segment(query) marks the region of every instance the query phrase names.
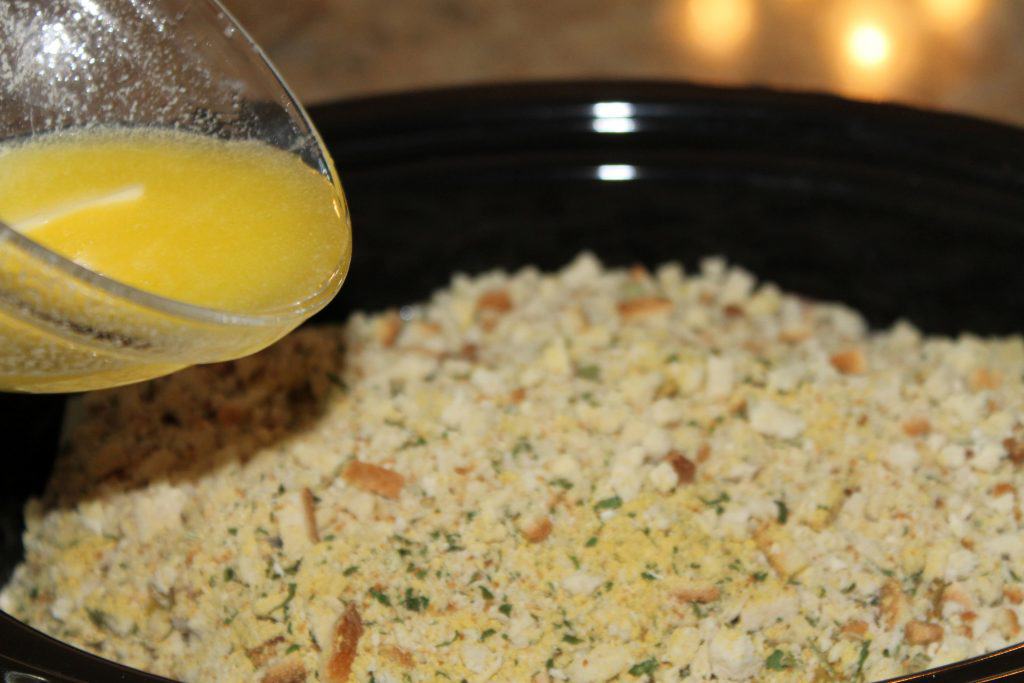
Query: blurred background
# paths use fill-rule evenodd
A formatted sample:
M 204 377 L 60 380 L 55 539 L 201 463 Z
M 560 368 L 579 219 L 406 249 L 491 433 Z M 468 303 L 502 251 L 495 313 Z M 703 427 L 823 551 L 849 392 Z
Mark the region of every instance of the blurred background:
M 1012 123 L 1024 124 L 1024 0 L 226 0 L 226 4 L 255 35 L 305 103 L 402 90 L 501 81 L 595 78 L 679 79 L 708 84 L 747 85 L 830 92 L 862 99 L 886 100 L 971 114 Z

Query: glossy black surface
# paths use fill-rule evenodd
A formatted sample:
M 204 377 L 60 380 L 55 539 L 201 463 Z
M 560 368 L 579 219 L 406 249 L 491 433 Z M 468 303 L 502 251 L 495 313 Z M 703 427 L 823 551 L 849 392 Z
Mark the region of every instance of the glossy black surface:
M 810 296 L 844 301 L 866 312 L 873 324 L 884 325 L 903 315 L 931 332 L 1014 333 L 1024 324 L 1024 132 L 975 120 L 823 97 L 748 90 L 722 90 L 663 83 L 590 83 L 478 88 L 391 96 L 318 107 L 311 112 L 333 154 L 349 198 L 355 233 L 354 264 L 341 296 L 311 322 L 340 320 L 355 308 L 372 309 L 418 301 L 448 281 L 452 272 L 525 265 L 559 266 L 586 248 L 614 265 L 679 259 L 690 265 L 705 254 L 722 254 L 785 287 Z M 62 397 L 0 396 L 0 416 L 6 465 L 0 485 L 0 581 L 20 558 L 20 510 L 27 494 L 40 491 L 56 448 Z M 1011 652 L 952 667 L 914 680 L 970 681 L 1024 667 L 1024 652 Z M 44 658 L 55 682 L 61 673 L 91 681 L 130 680 L 123 671 L 100 675 L 80 667 L 99 665 L 51 654 Z M 4 633 L 12 624 L 0 620 L 0 657 L 23 654 Z

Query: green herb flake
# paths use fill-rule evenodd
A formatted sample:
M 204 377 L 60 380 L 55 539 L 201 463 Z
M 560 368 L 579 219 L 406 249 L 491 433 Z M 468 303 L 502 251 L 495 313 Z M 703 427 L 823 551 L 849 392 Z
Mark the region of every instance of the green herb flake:
M 495 598 L 494 594 L 484 585 L 479 586 L 481 594 L 485 600 L 494 600 Z
M 506 616 L 510 616 L 512 609 L 512 604 L 504 603 L 498 607 L 500 612 Z
M 461 544 L 461 536 L 457 533 L 446 533 L 445 538 L 448 545 L 445 552 L 457 552 L 466 549 Z
M 272 610 L 271 611 L 278 609 L 282 609 L 286 611 L 290 603 L 294 598 L 296 594 L 297 588 L 297 583 L 288 583 L 288 593 L 286 597 L 283 602 Z
M 351 565 L 344 570 L 343 573 L 344 576 L 351 576 L 359 571 L 359 565 Z
M 285 651 L 285 655 L 290 654 L 297 651 L 301 649 L 299 645 L 297 644 L 292 644 L 292 645 L 288 647 Z
M 368 590 L 371 597 L 381 604 L 387 606 L 391 607 L 391 602 L 389 597 L 378 589 L 372 587 Z
M 593 536 L 588 539 L 585 544 L 585 547 L 589 547 L 587 548 L 593 547 L 597 545 L 598 539 L 596 536 Z
M 641 573 L 641 577 L 645 580 L 650 581 L 655 581 L 660 578 L 654 573 L 649 571 L 645 571 Z
M 621 508 L 622 504 L 622 499 L 617 495 L 602 500 L 595 504 L 594 508 L 596 511 L 611 510 Z
M 570 634 L 565 634 L 562 639 L 564 643 L 565 642 L 571 644 L 579 644 L 583 642 L 583 640 L 574 635 Z
M 426 610 L 429 605 L 429 598 L 423 595 L 416 595 L 411 588 L 406 588 L 404 597 L 402 603 L 406 609 L 416 612 L 421 612 Z
M 648 676 L 652 675 L 659 667 L 659 661 L 653 657 L 651 657 L 635 664 L 628 670 L 629 674 L 635 677 Z
M 791 668 L 796 664 L 795 660 L 792 654 L 786 653 L 779 649 L 775 649 L 768 657 L 765 661 L 765 667 L 770 670 L 774 670 L 779 671 Z
M 518 439 L 511 452 L 513 456 L 517 456 L 524 452 L 533 452 L 533 446 L 524 436 Z
M 752 577 L 755 582 L 762 582 L 768 577 L 768 572 L 760 571 L 753 574 Z
M 600 367 L 594 364 L 588 364 L 586 365 L 578 366 L 576 370 L 576 375 L 581 378 L 591 381 L 599 381 L 601 376 Z
M 480 637 L 480 641 L 484 641 L 498 632 L 495 629 L 489 628 L 482 632 Z
M 229 582 L 235 579 L 235 572 L 232 567 L 228 567 L 224 569 L 223 576 L 225 582 Z
M 96 628 L 100 629 L 104 629 L 107 627 L 109 616 L 103 610 L 92 608 L 86 608 L 86 612 L 89 619 Z
M 552 486 L 556 486 L 565 490 L 569 490 L 573 488 L 574 484 L 570 481 L 564 478 L 556 478 L 549 482 Z
M 774 501 L 777 508 L 777 520 L 779 524 L 786 524 L 789 517 L 789 509 L 785 502 L 781 500 Z
M 459 631 L 456 631 L 452 637 L 448 640 L 437 644 L 436 647 L 445 647 L 452 644 L 460 639 L 461 635 Z
M 704 504 L 715 509 L 716 513 L 720 515 L 724 513 L 724 503 L 729 502 L 731 499 L 728 493 L 722 491 L 717 498 L 711 499 L 706 499 L 702 497 L 700 499 Z
M 866 640 L 862 642 L 857 664 L 855 671 L 855 677 L 861 677 L 865 663 L 868 657 L 871 640 Z
M 405 442 L 400 446 L 398 450 L 404 450 L 409 448 L 423 446 L 427 444 L 427 442 L 425 438 L 421 436 L 418 436 L 414 439 L 410 439 Z

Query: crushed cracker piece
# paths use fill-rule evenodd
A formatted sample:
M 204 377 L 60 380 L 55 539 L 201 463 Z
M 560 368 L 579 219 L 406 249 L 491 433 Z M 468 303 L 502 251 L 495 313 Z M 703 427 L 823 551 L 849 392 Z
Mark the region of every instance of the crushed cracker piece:
M 929 420 L 923 417 L 916 417 L 905 420 L 901 425 L 904 434 L 911 437 L 920 437 L 927 436 L 931 431 L 931 426 Z
M 531 543 L 538 543 L 543 541 L 549 537 L 553 529 L 553 523 L 549 517 L 543 517 L 530 524 L 522 530 L 523 535 L 526 540 Z
M 385 348 L 390 348 L 394 345 L 402 329 L 403 323 L 402 319 L 396 311 L 391 311 L 386 314 L 377 320 L 375 327 L 375 331 L 378 342 Z
M 995 485 L 992 490 L 993 497 L 996 497 L 1006 495 L 1015 495 L 1016 489 L 1014 485 L 1008 482 L 1000 482 Z
M 408 669 L 414 667 L 415 661 L 412 654 L 406 650 L 394 645 L 387 645 L 381 648 L 381 654 L 386 658 L 398 664 L 404 668 Z
M 305 487 L 301 490 L 301 499 L 303 507 L 307 534 L 311 542 L 317 543 L 321 540 L 316 518 L 315 500 L 313 495 L 309 488 Z
M 677 588 L 673 591 L 673 597 L 681 602 L 694 603 L 709 603 L 718 600 L 721 594 L 720 590 L 717 586 L 710 584 L 694 584 L 696 585 Z
M 328 650 L 328 656 L 324 671 L 324 680 L 328 683 L 347 683 L 350 679 L 352 665 L 356 658 L 358 645 L 364 630 L 364 626 L 358 610 L 354 605 L 349 605 L 338 621 L 334 628 L 332 641 Z
M 268 667 L 261 680 L 261 683 L 304 683 L 307 679 L 307 672 L 305 667 L 300 658 L 296 656 L 290 656 Z
M 835 354 L 830 357 L 830 362 L 833 367 L 842 374 L 849 375 L 854 374 L 858 375 L 863 374 L 868 370 L 867 358 L 862 349 L 858 348 L 852 348 Z
M 868 625 L 866 621 L 858 619 L 853 619 L 844 624 L 841 630 L 843 635 L 859 639 L 864 637 L 868 631 Z
M 665 298 L 659 297 L 639 297 L 623 301 L 618 303 L 617 308 L 621 317 L 626 320 L 634 320 L 650 316 L 666 314 L 672 310 L 673 305 L 671 301 Z
M 387 468 L 353 459 L 346 467 L 343 473 L 343 478 L 357 488 L 394 500 L 399 498 L 406 479 L 401 475 Z
M 988 389 L 997 389 L 1001 386 L 1002 379 L 999 373 L 993 371 L 987 368 L 978 368 L 971 373 L 968 379 L 968 385 L 972 392 L 977 392 Z
M 678 478 L 679 483 L 693 483 L 696 475 L 696 465 L 682 454 L 677 452 L 667 454 L 666 459 L 675 471 Z
M 496 313 L 505 313 L 509 311 L 513 308 L 513 303 L 511 298 L 507 291 L 503 290 L 491 290 L 480 295 L 476 304 L 476 311 L 486 311 Z
M 925 645 L 941 641 L 943 637 L 943 630 L 942 626 L 934 623 L 916 620 L 912 620 L 906 624 L 904 631 L 905 640 L 908 644 L 915 645 Z
M 878 610 L 880 621 L 886 630 L 892 630 L 902 619 L 907 607 L 907 600 L 899 583 L 891 579 L 884 583 L 881 590 Z
M 1020 441 L 1012 437 L 1004 439 L 1003 445 L 1008 455 L 1010 461 L 1016 465 L 1020 465 L 1024 464 L 1024 442 Z
M 285 640 L 283 636 L 275 636 L 252 648 L 246 649 L 246 654 L 252 663 L 254 667 L 259 668 L 263 666 L 269 661 L 277 656 L 277 651 L 279 647 Z

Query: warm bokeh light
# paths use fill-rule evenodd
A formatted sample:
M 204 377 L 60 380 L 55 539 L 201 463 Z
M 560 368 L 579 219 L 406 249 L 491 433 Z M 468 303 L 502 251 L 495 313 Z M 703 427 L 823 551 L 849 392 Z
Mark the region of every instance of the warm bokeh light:
M 745 46 L 751 35 L 755 24 L 755 0 L 686 0 L 681 12 L 682 32 L 687 43 L 700 53 L 708 57 L 720 59 L 733 56 Z
M 921 47 L 924 31 L 920 15 L 913 11 L 914 4 L 909 0 L 894 2 L 886 0 L 836 0 L 826 22 L 822 23 L 822 37 L 830 47 L 836 90 L 845 95 L 878 99 L 888 98 L 917 73 L 921 62 Z
M 934 27 L 944 31 L 954 31 L 964 29 L 979 18 L 986 5 L 986 0 L 919 0 L 923 10 Z
M 846 41 L 846 45 L 850 61 L 859 66 L 866 68 L 873 68 L 881 66 L 889 60 L 891 53 L 891 40 L 888 34 L 880 26 L 871 24 L 860 24 L 852 27 Z

